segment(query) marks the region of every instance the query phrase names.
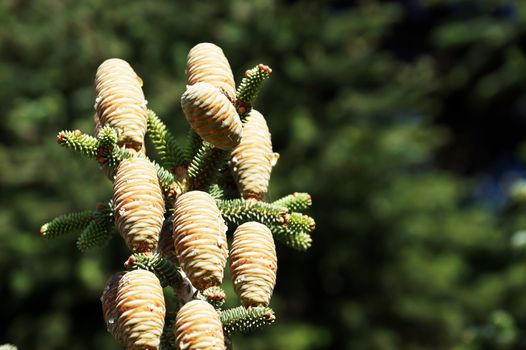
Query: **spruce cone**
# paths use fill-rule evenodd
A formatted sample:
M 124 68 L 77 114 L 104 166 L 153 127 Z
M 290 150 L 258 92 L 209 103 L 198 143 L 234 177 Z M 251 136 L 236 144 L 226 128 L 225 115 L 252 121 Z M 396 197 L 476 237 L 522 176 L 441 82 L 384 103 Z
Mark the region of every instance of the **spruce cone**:
M 264 117 L 257 111 L 252 109 L 243 127 L 242 137 L 240 143 L 232 150 L 231 165 L 240 193 L 244 199 L 254 198 L 261 201 L 267 192 L 269 182 L 272 168 L 279 157 L 279 153 L 273 153 L 272 149 L 271 136 Z
M 181 105 L 186 118 L 194 131 L 204 140 L 211 143 L 216 147 L 225 150 L 231 149 L 237 145 L 241 138 L 242 128 L 242 124 L 233 104 L 227 98 L 219 89 L 208 83 L 201 82 L 188 86 L 181 98 Z
M 120 344 L 130 350 L 158 349 L 160 344 L 160 338 L 164 327 L 165 305 L 163 291 L 158 279 L 153 273 L 143 270 L 136 270 L 125 273 L 121 272 L 112 276 L 103 292 L 101 299 L 104 317 L 108 330 Z
M 125 272 L 120 272 L 111 276 L 107 282 L 100 299 L 102 303 L 103 317 L 105 321 L 107 328 L 108 332 L 114 336 L 120 344 L 122 342 L 117 336 L 117 325 L 116 321 L 119 317 L 117 310 L 117 295 L 119 282 L 125 274 Z
M 177 315 L 175 329 L 176 344 L 178 349 L 185 350 L 225 350 L 223 328 L 217 311 L 207 302 L 200 300 L 192 300 L 182 306 Z
M 187 77 L 187 84 L 192 85 L 199 82 L 206 82 L 222 90 L 231 101 L 235 100 L 236 93 L 235 88 L 235 83 L 230 65 L 221 48 L 211 43 L 200 43 L 192 48 L 188 54 L 186 71 Z
M 114 214 L 117 227 L 121 235 L 125 240 L 129 248 L 134 252 L 150 252 L 156 248 L 164 217 L 164 202 L 155 167 L 151 162 L 144 158 L 135 157 L 121 161 L 115 174 L 114 191 Z
M 276 280 L 277 260 L 273 237 L 271 232 L 265 225 L 255 222 L 248 222 L 239 226 L 236 230 L 233 237 L 233 244 L 231 252 L 231 272 L 235 291 L 244 307 L 253 306 L 268 306 Z
M 99 67 L 96 74 L 95 85 L 97 95 L 95 107 L 101 126 L 108 124 L 118 132 L 119 138 L 118 144 L 140 151 L 143 147 L 144 143 L 144 137 L 147 126 L 147 116 L 146 101 L 141 87 L 143 82 L 137 75 L 130 65 L 126 61 L 115 58 L 104 61 Z
M 213 198 L 207 193 L 199 191 L 189 191 L 177 197 L 174 208 L 173 235 L 177 257 L 181 267 L 192 283 L 198 290 L 202 291 L 212 286 L 219 286 L 223 278 L 224 268 L 228 254 L 227 242 L 225 233 L 227 228 Z

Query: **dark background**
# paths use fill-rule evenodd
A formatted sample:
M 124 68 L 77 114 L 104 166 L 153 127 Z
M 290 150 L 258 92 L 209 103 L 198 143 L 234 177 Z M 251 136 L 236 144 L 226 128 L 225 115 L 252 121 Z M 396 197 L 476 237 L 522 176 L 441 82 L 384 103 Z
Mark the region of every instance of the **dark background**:
M 10 342 L 22 349 L 117 349 L 102 320 L 99 298 L 107 277 L 120 270 L 128 253 L 118 237 L 105 248 L 82 254 L 75 249 L 75 236 L 46 241 L 37 235 L 41 225 L 59 214 L 91 208 L 111 196 L 111 185 L 94 163 L 55 145 L 55 136 L 61 128 L 93 132 L 94 77 L 97 66 L 110 56 L 127 59 L 142 78 L 149 107 L 156 111 L 182 141 L 188 129 L 178 101 L 185 87 L 184 67 L 188 49 L 202 41 L 214 42 L 224 49 L 239 83 L 244 71 L 261 62 L 274 68 L 255 105 L 266 117 L 273 136 L 274 149 L 282 155 L 271 180 L 270 201 L 295 191 L 310 192 L 315 203 L 309 213 L 318 222 L 313 247 L 304 254 L 278 246 L 279 273 L 272 305 L 278 316 L 276 324 L 251 336 L 235 338 L 234 344 L 237 349 L 526 349 L 526 214 L 526 1 L 487 0 L 341 1 L 129 1 L 3 0 L 0 9 L 0 344 Z

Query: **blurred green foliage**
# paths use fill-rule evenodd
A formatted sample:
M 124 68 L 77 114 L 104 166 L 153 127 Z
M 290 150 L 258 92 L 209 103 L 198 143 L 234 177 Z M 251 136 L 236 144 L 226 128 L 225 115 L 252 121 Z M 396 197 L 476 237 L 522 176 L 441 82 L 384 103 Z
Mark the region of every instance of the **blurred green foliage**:
M 526 226 L 519 186 L 505 206 L 497 209 L 473 195 L 477 172 L 503 148 L 513 153 L 524 139 L 517 131 L 499 135 L 511 117 L 526 119 L 526 2 L 498 0 L 344 1 L 199 1 L 7 0 L 0 2 L 0 99 L 1 103 L 0 146 L 0 294 L 1 298 L 0 341 L 12 343 L 23 349 L 117 349 L 117 345 L 103 327 L 99 298 L 107 277 L 121 268 L 128 254 L 118 238 L 102 250 L 81 254 L 75 249 L 75 236 L 46 241 L 38 236 L 39 226 L 60 214 L 90 208 L 111 196 L 111 186 L 95 164 L 56 146 L 54 139 L 59 129 L 93 130 L 94 76 L 97 65 L 109 56 L 127 59 L 143 79 L 148 103 L 182 140 L 188 129 L 178 103 L 185 86 L 186 52 L 197 42 L 211 41 L 224 48 L 239 83 L 244 70 L 261 61 L 274 69 L 255 106 L 267 117 L 275 148 L 282 155 L 272 178 L 270 200 L 297 190 L 313 194 L 314 206 L 310 214 L 318 220 L 313 249 L 303 254 L 279 247 L 279 275 L 273 305 L 279 318 L 276 325 L 249 337 L 234 339 L 238 349 L 518 349 L 526 347 L 526 267 L 520 233 Z

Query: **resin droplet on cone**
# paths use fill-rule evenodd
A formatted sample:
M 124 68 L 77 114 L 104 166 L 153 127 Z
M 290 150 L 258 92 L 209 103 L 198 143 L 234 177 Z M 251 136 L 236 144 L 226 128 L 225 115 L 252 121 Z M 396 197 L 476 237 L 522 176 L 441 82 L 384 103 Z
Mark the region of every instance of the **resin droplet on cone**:
M 97 96 L 95 106 L 99 121 L 102 126 L 109 125 L 117 131 L 119 139 L 118 144 L 140 151 L 143 147 L 144 143 L 144 137 L 147 126 L 147 114 L 146 101 L 142 89 L 142 81 L 137 75 L 130 65 L 126 61 L 116 58 L 112 58 L 105 61 L 99 66 L 96 74 L 95 87 Z
M 225 350 L 223 328 L 218 313 L 209 303 L 201 300 L 192 300 L 181 307 L 176 317 L 175 331 L 176 343 L 178 349 L 185 350 Z
M 194 131 L 204 140 L 212 144 L 216 147 L 225 150 L 234 148 L 241 141 L 242 124 L 233 104 L 228 99 L 219 89 L 210 84 L 201 82 L 188 86 L 181 98 L 181 105 L 187 120 Z
M 265 225 L 255 222 L 248 222 L 241 225 L 235 230 L 230 258 L 231 263 L 230 267 L 235 291 L 244 307 L 253 306 L 268 306 L 276 281 L 277 263 L 277 259 L 273 237 L 271 232 Z
M 135 270 L 125 273 L 118 273 L 110 278 L 101 298 L 104 319 L 109 331 L 121 345 L 125 346 L 129 350 L 153 350 L 159 348 L 161 335 L 163 330 L 165 313 L 165 305 L 163 291 L 158 279 L 153 273 L 143 270 Z
M 243 127 L 242 137 L 240 143 L 233 149 L 230 164 L 240 192 L 244 199 L 255 198 L 253 199 L 262 200 L 267 192 L 272 169 L 280 155 L 272 151 L 271 135 L 264 117 L 257 111 L 252 109 Z
M 199 82 L 206 82 L 222 90 L 232 102 L 235 98 L 236 94 L 235 87 L 235 83 L 230 65 L 221 48 L 214 44 L 210 43 L 200 43 L 192 48 L 189 52 L 187 59 L 186 73 L 187 75 L 187 84 L 192 85 Z
M 227 240 L 225 232 L 227 228 L 213 198 L 207 193 L 199 191 L 189 191 L 177 197 L 174 208 L 173 235 L 177 257 L 181 267 L 195 287 L 201 291 L 213 286 L 219 286 L 223 278 L 224 270 L 228 254 Z
M 121 161 L 117 169 L 113 187 L 114 213 L 116 225 L 121 235 L 125 240 L 129 248 L 134 252 L 152 252 L 156 247 L 164 219 L 164 203 L 162 192 L 154 165 L 145 158 L 134 157 Z

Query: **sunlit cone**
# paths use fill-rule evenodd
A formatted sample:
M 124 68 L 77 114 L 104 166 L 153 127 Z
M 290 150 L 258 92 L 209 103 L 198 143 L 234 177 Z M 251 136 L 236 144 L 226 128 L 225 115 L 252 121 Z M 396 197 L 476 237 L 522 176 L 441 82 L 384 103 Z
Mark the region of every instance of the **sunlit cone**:
M 192 85 L 199 82 L 206 82 L 222 90 L 232 102 L 236 96 L 235 89 L 235 83 L 230 65 L 221 48 L 211 43 L 200 43 L 192 48 L 188 54 L 186 70 L 187 78 L 187 84 Z
M 267 191 L 271 173 L 273 167 L 279 158 L 279 154 L 272 151 L 271 135 L 264 117 L 257 111 L 252 109 L 243 127 L 241 142 L 233 149 L 230 163 L 240 191 L 243 198 L 247 199 L 252 198 L 259 200 L 263 199 Z
M 224 268 L 228 254 L 227 242 L 225 233 L 227 228 L 213 198 L 207 193 L 199 191 L 189 191 L 177 197 L 174 208 L 173 235 L 177 257 L 181 267 L 195 287 L 201 291 L 212 286 L 219 286 L 223 278 Z
M 117 336 L 117 325 L 116 321 L 118 318 L 118 314 L 116 306 L 117 304 L 117 295 L 118 287 L 120 279 L 124 276 L 125 272 L 120 272 L 111 276 L 107 282 L 100 299 L 102 304 L 103 315 L 107 328 L 108 332 L 114 336 L 120 344 L 122 342 Z
M 277 259 L 273 237 L 271 232 L 265 225 L 255 222 L 248 222 L 239 226 L 234 233 L 230 259 L 231 263 L 230 267 L 235 291 L 239 298 L 243 306 L 268 306 L 276 280 L 277 263 Z
M 225 350 L 223 328 L 218 313 L 209 303 L 201 300 L 192 300 L 182 306 L 177 315 L 175 329 L 176 344 L 179 350 Z
M 95 107 L 101 126 L 108 125 L 117 130 L 119 137 L 119 144 L 140 151 L 144 143 L 144 137 L 147 126 L 147 114 L 146 101 L 141 87 L 143 82 L 137 75 L 130 65 L 126 61 L 116 58 L 112 58 L 105 61 L 99 66 L 96 74 L 95 87 L 97 96 L 95 104 Z
M 108 330 L 122 346 L 129 350 L 150 350 L 159 348 L 161 336 L 164 324 L 165 306 L 163 291 L 158 279 L 153 273 L 143 270 L 136 270 L 125 273 L 118 273 L 111 277 L 104 290 L 101 298 L 103 314 Z
M 210 84 L 201 82 L 188 86 L 181 98 L 181 105 L 186 118 L 194 131 L 204 140 L 211 143 L 216 147 L 224 150 L 231 149 L 237 145 L 241 138 L 242 128 L 242 124 L 234 106 L 220 90 Z
M 156 248 L 164 217 L 164 203 L 162 192 L 154 165 L 145 158 L 134 157 L 121 161 L 117 169 L 113 186 L 114 214 L 117 228 L 129 247 L 133 252 L 147 252 L 152 251 Z

